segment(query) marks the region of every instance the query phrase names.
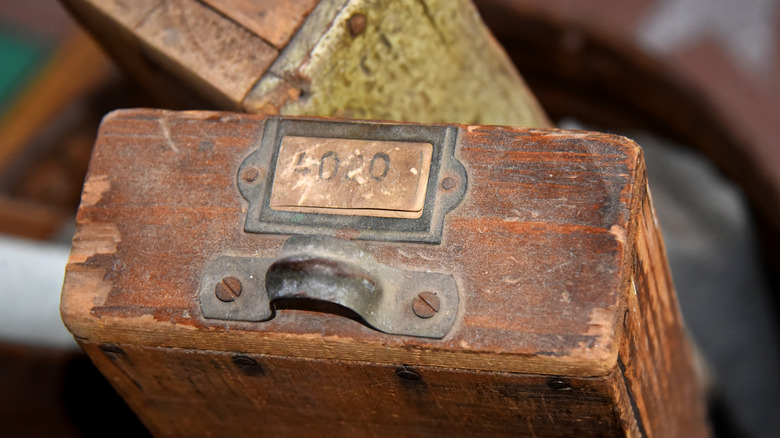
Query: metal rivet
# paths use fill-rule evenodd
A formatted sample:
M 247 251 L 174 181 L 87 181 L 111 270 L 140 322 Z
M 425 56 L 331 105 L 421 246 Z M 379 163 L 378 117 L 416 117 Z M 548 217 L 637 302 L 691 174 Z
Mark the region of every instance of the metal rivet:
M 402 365 L 395 370 L 395 374 L 400 378 L 412 381 L 416 381 L 421 379 L 421 375 L 408 367 L 407 365 Z
M 352 36 L 356 36 L 362 34 L 365 30 L 367 22 L 366 16 L 362 14 L 358 13 L 350 17 L 348 21 L 349 29 Z
M 568 380 L 554 378 L 547 381 L 547 386 L 552 389 L 557 390 L 571 390 L 572 388 Z
M 257 168 L 252 167 L 245 170 L 243 174 L 243 179 L 248 182 L 253 182 L 259 178 L 260 172 Z
M 442 187 L 446 190 L 450 190 L 456 187 L 457 185 L 457 181 L 452 177 L 446 177 L 442 182 Z
M 425 291 L 418 294 L 414 299 L 412 305 L 413 312 L 420 318 L 431 318 L 437 313 L 440 307 L 440 303 L 439 299 L 435 293 L 427 291 Z
M 215 295 L 220 301 L 227 302 L 231 302 L 241 295 L 242 289 L 242 283 L 236 277 L 226 277 L 215 286 Z

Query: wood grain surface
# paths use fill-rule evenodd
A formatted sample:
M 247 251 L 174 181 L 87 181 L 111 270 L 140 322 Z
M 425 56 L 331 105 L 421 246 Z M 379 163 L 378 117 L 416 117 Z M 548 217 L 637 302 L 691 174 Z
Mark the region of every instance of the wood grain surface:
M 196 1 L 184 0 L 144 1 L 138 4 L 124 0 L 96 1 L 66 1 L 66 5 L 82 22 L 89 23 L 89 28 L 114 58 L 163 102 L 174 107 L 197 106 L 203 101 L 209 102 L 211 108 L 238 109 L 245 96 L 278 55 L 278 49 L 208 6 Z M 187 93 L 195 94 L 201 102 L 194 101 Z
M 662 237 L 653 208 L 649 188 L 644 188 L 640 210 L 636 212 L 637 227 L 634 242 L 635 248 L 631 281 L 624 324 L 625 336 L 620 350 L 619 365 L 628 380 L 629 389 L 635 396 L 636 409 L 644 420 L 642 427 L 644 436 L 696 436 L 702 432 L 702 420 L 705 416 L 703 396 L 699 387 L 685 371 L 693 368 L 691 347 L 684 335 L 685 331 L 673 285 Z
M 206 3 L 241 25 L 248 30 L 280 50 L 285 46 L 311 11 L 317 4 L 319 0 L 266 0 L 261 2 L 249 0 L 205 0 Z
M 286 236 L 243 232 L 246 204 L 235 185 L 239 165 L 259 144 L 265 124 L 265 117 L 225 113 L 130 110 L 111 113 L 104 119 L 85 186 L 63 292 L 62 313 L 67 326 L 153 432 L 183 436 L 211 424 L 218 432 L 235 407 L 230 402 L 217 402 L 215 379 L 224 379 L 226 393 L 267 422 L 274 421 L 271 398 L 239 392 L 246 384 L 226 363 L 233 354 L 247 355 L 282 377 L 277 396 L 304 397 L 298 415 L 312 416 L 311 424 L 327 424 L 348 435 L 361 436 L 398 423 L 393 414 L 404 415 L 412 433 L 424 434 L 477 432 L 450 418 L 473 418 L 473 424 L 528 428 L 549 434 L 673 436 L 664 432 L 686 431 L 685 436 L 705 436 L 703 411 L 686 341 L 654 221 L 643 216 L 650 214 L 641 149 L 628 139 L 599 133 L 458 125 L 455 156 L 466 168 L 468 187 L 464 200 L 447 216 L 441 245 L 356 241 L 382 263 L 402 269 L 452 273 L 459 285 L 461 304 L 454 328 L 441 340 L 386 335 L 344 316 L 305 309 L 279 309 L 272 320 L 261 323 L 229 322 L 202 319 L 196 297 L 205 267 L 219 255 L 276 257 Z M 376 382 L 393 381 L 392 370 L 404 364 L 424 370 L 431 383 L 425 393 L 437 406 L 437 418 L 405 413 L 407 404 L 375 401 L 381 412 L 367 413 L 349 397 Z M 509 421 L 506 402 L 491 387 L 523 387 L 511 397 L 523 418 Z M 305 389 L 304 378 L 336 385 L 339 363 L 344 363 L 343 391 Z M 585 393 L 559 391 L 548 397 L 544 384 L 553 375 Z M 279 424 L 271 430 L 296 435 L 298 424 Z M 214 409 L 212 417 L 191 418 L 200 409 Z M 351 413 L 346 418 L 327 410 L 324 405 Z M 353 230 L 336 230 L 336 236 L 349 239 Z M 483 436 L 504 433 L 496 429 L 484 429 Z M 462 411 L 466 405 L 476 410 L 471 417 Z M 191 399 L 191 391 L 201 391 L 200 399 Z M 160 366 L 166 377 L 153 377 Z
M 205 436 L 204 430 L 216 436 L 366 436 L 383 437 L 416 436 L 426 437 L 477 436 L 623 436 L 630 414 L 614 401 L 626 395 L 619 369 L 606 378 L 560 378 L 547 376 L 461 370 L 434 367 L 391 365 L 336 360 L 300 359 L 267 355 L 255 355 L 109 344 L 89 345 L 84 348 L 110 380 L 123 383 L 117 388 L 155 436 Z
M 82 24 L 93 33 L 115 59 L 167 107 L 178 109 L 223 109 L 270 114 L 333 116 L 371 119 L 518 125 L 532 127 L 549 126 L 548 120 L 508 58 L 484 26 L 471 0 L 309 0 L 252 2 L 244 0 L 146 0 L 136 3 L 125 0 L 62 0 Z

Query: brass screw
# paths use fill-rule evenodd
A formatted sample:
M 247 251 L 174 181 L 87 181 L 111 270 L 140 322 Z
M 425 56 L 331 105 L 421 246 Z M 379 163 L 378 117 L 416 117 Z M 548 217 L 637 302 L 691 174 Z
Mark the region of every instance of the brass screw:
M 414 298 L 412 305 L 412 309 L 417 316 L 425 319 L 433 317 L 439 310 L 440 306 L 440 301 L 436 294 L 428 291 L 419 292 L 418 296 Z
M 356 36 L 361 34 L 365 31 L 367 20 L 365 15 L 358 13 L 350 17 L 348 21 L 349 29 L 352 36 Z
M 227 302 L 231 302 L 241 295 L 242 289 L 242 283 L 236 277 L 226 277 L 215 286 L 215 295 L 220 301 Z

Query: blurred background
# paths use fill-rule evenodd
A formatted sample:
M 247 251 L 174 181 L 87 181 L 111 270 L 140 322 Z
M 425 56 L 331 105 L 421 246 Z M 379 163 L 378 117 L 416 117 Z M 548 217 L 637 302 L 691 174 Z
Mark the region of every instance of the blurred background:
M 645 149 L 652 194 L 657 209 L 682 310 L 690 332 L 701 353 L 709 385 L 711 419 L 718 437 L 779 437 L 780 430 L 780 341 L 777 244 L 780 240 L 780 56 L 780 0 L 625 0 L 618 3 L 604 0 L 481 0 L 474 2 L 552 119 L 559 127 L 613 132 L 631 137 Z M 0 1 L 0 432 L 4 436 L 145 436 L 145 430 L 77 346 L 59 319 L 59 296 L 82 185 L 100 117 L 117 107 L 166 107 L 128 79 L 76 25 L 56 0 Z

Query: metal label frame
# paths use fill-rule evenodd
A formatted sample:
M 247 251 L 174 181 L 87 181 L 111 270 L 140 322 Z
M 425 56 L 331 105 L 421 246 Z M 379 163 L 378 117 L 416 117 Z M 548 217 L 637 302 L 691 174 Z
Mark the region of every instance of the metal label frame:
M 441 243 L 445 214 L 459 204 L 465 194 L 468 183 L 465 168 L 454 156 L 458 128 L 450 126 L 416 125 L 361 121 L 332 121 L 274 117 L 267 119 L 260 146 L 243 161 L 237 175 L 238 188 L 249 204 L 244 228 L 246 232 L 254 233 L 335 235 L 338 230 L 348 230 L 357 232 L 356 239 L 408 242 Z M 433 144 L 433 153 L 422 215 L 415 219 L 294 212 L 274 210 L 269 205 L 281 140 L 287 135 L 307 137 L 391 141 L 424 142 Z M 442 188 L 442 181 L 446 178 L 451 178 L 447 188 Z M 254 180 L 243 177 L 248 174 L 262 175 Z

